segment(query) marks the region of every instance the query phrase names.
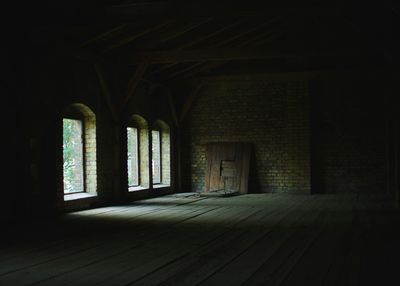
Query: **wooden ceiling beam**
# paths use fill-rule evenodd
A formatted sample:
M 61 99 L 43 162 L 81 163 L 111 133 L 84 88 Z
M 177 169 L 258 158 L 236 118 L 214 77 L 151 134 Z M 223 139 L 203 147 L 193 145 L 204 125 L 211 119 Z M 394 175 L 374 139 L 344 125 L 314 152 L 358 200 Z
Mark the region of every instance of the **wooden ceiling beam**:
M 190 72 L 185 72 L 185 74 L 180 73 L 174 76 L 175 78 L 179 75 L 182 75 L 178 78 L 182 79 L 186 79 L 194 76 L 202 72 L 208 71 L 212 69 L 220 67 L 227 63 L 228 62 L 222 61 L 218 61 L 220 62 L 213 62 L 204 64 L 202 61 L 201 65 L 195 65 L 197 66 L 193 68 L 195 69 L 191 69 Z
M 117 41 L 113 44 L 103 50 L 102 53 L 105 53 L 117 48 L 118 48 L 131 42 L 145 35 L 158 30 L 164 27 L 169 24 L 170 24 L 171 21 L 165 21 L 161 23 L 147 28 L 139 31 L 121 40 Z
M 196 63 L 182 70 L 178 71 L 175 72 L 170 75 L 169 74 L 169 78 L 174 78 L 178 76 L 178 75 L 182 75 L 180 78 L 188 78 L 193 76 L 196 74 L 215 68 L 217 68 L 227 63 L 227 61 L 220 61 L 218 62 L 213 62 L 204 64 L 204 62 Z M 236 46 L 237 48 L 246 46 L 247 45 L 253 43 L 258 40 L 260 39 L 264 40 L 269 39 L 273 32 L 269 31 L 268 32 L 262 33 L 250 38 L 246 41 L 241 42 L 240 44 Z M 184 75 L 181 74 L 185 71 Z M 187 71 L 191 71 L 188 73 L 186 73 Z
M 182 27 L 180 27 L 176 30 L 164 36 L 160 36 L 159 43 L 164 43 L 176 38 L 177 38 L 187 33 L 208 23 L 214 19 L 213 17 L 205 17 L 207 18 L 202 18 L 198 21 L 190 23 L 189 24 Z
M 161 32 L 156 34 L 152 37 L 148 38 L 144 43 L 150 50 L 155 48 L 153 47 L 163 47 L 163 45 L 169 45 L 169 42 L 186 35 L 187 34 L 192 34 L 197 32 L 196 29 L 201 27 L 206 24 L 212 21 L 215 18 L 209 17 L 201 17 L 203 18 L 192 19 L 183 21 L 183 20 L 172 23 L 171 27 L 169 27 Z
M 187 78 L 192 76 L 196 74 L 197 73 L 205 71 L 222 66 L 227 62 L 225 61 L 214 62 L 208 63 L 208 64 L 204 62 L 196 63 L 182 70 L 174 72 L 167 77 L 172 78 L 174 78 L 181 74 L 185 72 L 185 73 L 182 78 Z M 267 36 L 271 35 L 271 31 L 268 31 L 268 33 L 262 33 L 251 38 L 246 41 L 241 42 L 237 47 L 237 48 L 246 46 L 247 45 L 259 39 L 263 39 Z M 191 71 L 190 73 L 186 73 L 187 71 Z
M 213 47 L 218 47 L 223 45 L 234 40 L 252 32 L 253 32 L 266 25 L 271 23 L 271 19 L 270 21 L 264 22 L 262 25 L 245 30 L 240 33 L 236 33 L 235 35 L 221 41 L 214 43 Z M 178 75 L 203 65 L 206 62 L 201 62 L 192 65 L 181 70 L 177 71 L 173 73 L 168 76 L 170 78 L 176 77 Z M 168 65 L 163 67 L 157 70 L 157 72 L 159 72 L 167 69 L 171 67 L 171 66 L 175 66 L 177 64 L 170 64 Z M 211 68 L 216 67 L 221 65 L 221 63 L 216 64 L 212 63 L 213 64 L 205 65 L 207 66 L 202 68 L 206 70 L 208 66 L 211 66 Z M 246 45 L 248 41 L 241 43 L 236 47 L 242 47 Z M 242 21 L 238 21 L 237 25 L 239 23 Z M 222 63 L 223 65 L 225 62 Z M 269 33 L 271 33 L 270 30 Z M 261 33 L 264 34 L 266 33 Z
M 366 80 L 370 78 L 385 78 L 388 73 L 384 70 L 344 70 L 340 71 L 334 70 L 317 70 L 315 71 L 306 71 L 284 72 L 259 73 L 233 74 L 218 75 L 201 77 L 193 79 L 192 83 L 195 84 L 199 82 L 204 84 L 223 81 L 235 81 L 242 80 L 240 81 L 269 80 L 283 81 L 292 80 Z
M 180 123 L 182 123 L 186 117 L 198 96 L 203 86 L 202 84 L 198 84 L 192 91 L 187 98 L 183 105 L 180 116 Z
M 240 42 L 237 46 L 237 47 L 241 47 L 245 46 L 249 44 L 251 44 L 257 41 L 257 40 L 266 38 L 272 35 L 274 33 L 270 30 L 269 30 L 258 34 L 245 40 Z
M 189 66 L 185 68 L 169 74 L 168 75 L 167 77 L 169 78 L 173 78 L 176 77 L 181 74 L 194 69 L 198 67 L 203 65 L 204 63 L 202 62 L 198 62 L 200 63 L 196 63 Z
M 241 16 L 258 17 L 266 17 L 266 14 L 271 15 L 283 10 L 292 10 L 307 9 L 307 4 L 302 2 L 298 3 L 288 0 L 274 1 L 256 0 L 251 2 L 251 5 L 243 5 L 243 2 L 239 1 L 237 3 L 230 0 L 221 0 L 217 1 L 213 0 L 192 1 L 182 0 L 176 0 L 167 2 L 161 1 L 153 2 L 135 3 L 116 5 L 111 5 L 105 6 L 104 10 L 106 15 L 116 20 L 145 19 L 150 17 L 156 19 L 188 19 L 196 17 L 208 17 L 212 16 L 223 17 Z
M 135 65 L 144 60 L 145 60 L 152 64 L 188 63 L 193 62 L 221 61 L 242 60 L 274 59 L 281 58 L 315 57 L 344 56 L 362 56 L 359 50 L 344 50 L 320 52 L 314 51 L 310 52 L 297 49 L 289 50 L 285 51 L 284 49 L 276 50 L 258 49 L 254 48 L 250 49 L 236 48 L 222 48 L 217 49 L 205 49 L 182 51 L 176 50 L 172 50 L 137 53 L 132 55 L 118 57 L 117 62 L 121 64 Z
M 243 22 L 243 19 L 239 19 L 241 20 L 235 21 L 235 22 L 224 26 L 218 29 L 214 30 L 210 33 L 208 33 L 204 35 L 201 37 L 197 38 L 194 40 L 189 42 L 182 45 L 177 48 L 178 50 L 182 50 L 187 49 L 194 46 L 195 45 L 200 43 L 217 35 L 238 25 Z
M 86 46 L 94 42 L 104 38 L 113 34 L 116 32 L 121 30 L 127 27 L 129 25 L 125 24 L 123 24 L 118 26 L 104 32 L 89 39 L 80 45 L 81 48 Z
M 215 45 L 213 46 L 216 47 L 220 47 L 229 43 L 235 40 L 239 39 L 244 36 L 256 31 L 270 24 L 274 20 L 270 20 L 265 22 L 260 25 L 256 25 L 256 26 L 241 32 L 229 38 L 219 42 Z
M 170 112 L 172 116 L 175 127 L 179 129 L 180 125 L 180 124 L 177 113 L 175 105 L 174 100 L 169 89 L 167 91 L 167 96 Z
M 135 92 L 136 88 L 146 72 L 149 65 L 149 63 L 145 61 L 142 61 L 137 67 L 133 75 L 129 81 L 127 90 L 126 95 L 122 101 L 120 106 L 120 110 L 121 110 L 126 106 L 133 96 Z
M 176 50 L 182 50 L 187 49 L 210 38 L 234 27 L 244 21 L 241 19 L 231 24 L 218 29 L 211 33 L 209 33 L 190 42 L 184 44 L 176 48 Z M 177 63 L 172 63 L 167 65 L 166 65 L 156 70 L 155 73 L 159 73 L 177 65 Z
M 244 59 L 257 59 L 271 57 L 283 57 L 283 52 L 274 53 L 270 52 L 266 53 L 265 50 L 252 50 L 252 51 L 240 49 L 202 49 L 200 50 L 181 51 L 179 50 L 159 51 L 140 53 L 136 53 L 135 55 L 127 56 L 120 60 L 121 63 L 136 64 L 144 58 L 153 64 L 159 64 L 182 63 L 205 61 L 220 61 Z
M 119 119 L 117 111 L 113 101 L 112 102 L 112 97 L 110 89 L 104 73 L 104 68 L 99 64 L 95 64 L 94 66 L 99 82 L 102 92 L 104 98 L 113 118 L 114 122 L 117 122 Z

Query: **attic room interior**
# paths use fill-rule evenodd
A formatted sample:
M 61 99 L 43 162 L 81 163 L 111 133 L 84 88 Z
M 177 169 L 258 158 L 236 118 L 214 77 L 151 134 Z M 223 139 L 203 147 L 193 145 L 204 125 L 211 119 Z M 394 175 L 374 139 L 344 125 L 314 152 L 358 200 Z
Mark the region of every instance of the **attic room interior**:
M 386 285 L 398 280 L 398 262 L 400 255 L 399 118 L 398 91 L 399 40 L 394 36 L 399 23 L 400 5 L 390 1 L 336 1 L 332 4 L 317 0 L 293 1 L 222 1 L 103 0 L 99 1 L 42 1 L 6 8 L 2 50 L 1 89 L 5 127 L 3 165 L 5 183 L 0 200 L 1 243 L 0 248 L 0 285 L 84 285 Z

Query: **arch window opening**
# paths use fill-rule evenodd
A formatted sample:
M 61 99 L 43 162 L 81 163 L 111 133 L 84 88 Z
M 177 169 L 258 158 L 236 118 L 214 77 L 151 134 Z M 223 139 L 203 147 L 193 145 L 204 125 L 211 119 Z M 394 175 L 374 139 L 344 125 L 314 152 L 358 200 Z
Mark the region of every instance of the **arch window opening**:
M 83 104 L 76 103 L 70 105 L 64 110 L 64 114 L 62 120 L 62 169 L 62 184 L 64 197 L 64 201 L 74 200 L 97 195 L 97 162 L 96 129 L 96 117 L 92 110 Z
M 63 121 L 63 175 L 64 193 L 66 194 L 84 192 L 84 155 L 83 150 L 84 146 L 83 137 L 83 124 L 82 120 L 64 118 Z
M 171 182 L 171 154 L 170 130 L 169 126 L 165 122 L 161 120 L 157 120 L 155 123 L 151 133 L 151 137 L 152 165 L 152 180 L 154 188 L 158 188 L 170 186 Z
M 139 136 L 138 129 L 134 127 L 127 127 L 127 158 L 128 180 L 128 187 L 134 187 L 140 185 L 140 178 L 139 171 L 140 173 L 139 156 Z
M 129 192 L 145 190 L 149 188 L 150 184 L 150 175 L 149 159 L 150 145 L 149 130 L 147 122 L 142 116 L 135 114 L 128 119 L 126 129 L 126 149 L 125 153 L 127 182 L 127 187 Z
M 156 130 L 152 130 L 152 172 L 153 184 L 161 184 L 162 177 L 161 168 L 161 142 L 160 131 Z

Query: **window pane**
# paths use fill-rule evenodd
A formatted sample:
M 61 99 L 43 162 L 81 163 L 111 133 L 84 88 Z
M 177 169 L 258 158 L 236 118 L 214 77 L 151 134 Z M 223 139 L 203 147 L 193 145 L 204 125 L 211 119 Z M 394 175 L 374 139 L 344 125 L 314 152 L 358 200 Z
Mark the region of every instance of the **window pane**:
M 139 184 L 139 159 L 138 154 L 139 156 L 138 147 L 138 132 L 137 128 L 128 127 L 127 130 L 127 157 L 128 179 L 128 186 L 138 186 Z
M 67 119 L 63 119 L 63 173 L 64 189 L 64 193 L 83 192 L 84 190 L 83 159 L 82 124 L 82 120 Z
M 152 134 L 152 172 L 153 184 L 157 184 L 161 183 L 161 160 L 160 139 L 160 132 L 153 129 Z

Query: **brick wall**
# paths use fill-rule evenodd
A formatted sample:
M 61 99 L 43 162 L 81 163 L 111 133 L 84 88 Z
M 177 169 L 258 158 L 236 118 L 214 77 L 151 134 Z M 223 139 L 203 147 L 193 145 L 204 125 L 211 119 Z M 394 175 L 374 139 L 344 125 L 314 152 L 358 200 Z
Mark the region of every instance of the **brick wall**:
M 205 143 L 212 142 L 252 142 L 254 147 L 249 180 L 250 192 L 310 192 L 309 151 L 308 86 L 306 82 L 298 81 L 288 82 L 244 81 L 242 82 L 225 82 L 210 84 L 204 88 L 195 103 L 187 120 L 183 136 L 184 143 L 183 154 L 183 185 L 186 190 L 190 188 L 194 191 L 203 191 L 205 182 L 205 170 L 206 164 Z
M 315 91 L 311 92 L 312 148 L 312 169 L 313 193 L 380 193 L 385 192 L 385 152 L 386 146 L 384 101 L 385 95 L 378 81 L 331 81 L 315 83 Z
M 85 182 L 86 184 L 85 188 L 88 193 L 97 194 L 97 155 L 96 132 L 96 122 L 95 115 L 93 114 L 90 116 L 85 117 L 85 121 L 84 125 L 85 129 L 84 133 L 85 139 L 84 143 L 85 149 L 84 153 L 85 155 L 85 164 L 86 178 Z
M 64 208 L 62 174 L 62 117 L 66 108 L 72 104 L 80 103 L 85 106 L 89 107 L 94 114 L 96 118 L 87 118 L 85 125 L 86 136 L 85 141 L 88 148 L 86 155 L 87 171 L 86 176 L 87 190 L 92 193 L 97 193 L 96 203 L 103 204 L 112 199 L 115 194 L 115 172 L 113 168 L 115 157 L 114 149 L 115 143 L 114 128 L 109 111 L 102 96 L 93 67 L 81 64 L 74 64 L 68 65 L 64 63 L 59 65 L 43 65 L 35 75 L 35 84 L 29 112 L 23 115 L 30 120 L 26 123 L 29 134 L 31 159 L 29 163 L 37 170 L 31 177 L 32 190 L 30 194 L 30 210 L 33 214 L 40 213 L 49 213 L 49 208 L 56 209 L 61 212 Z M 83 202 L 78 207 L 88 208 L 92 202 Z M 78 203 L 77 201 L 72 201 L 67 204 Z

